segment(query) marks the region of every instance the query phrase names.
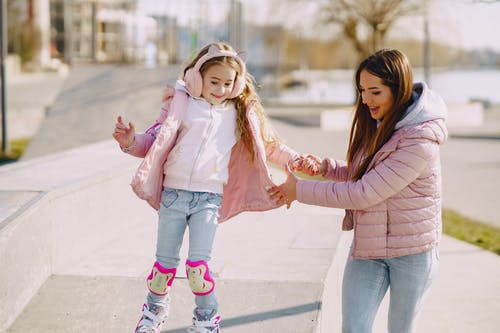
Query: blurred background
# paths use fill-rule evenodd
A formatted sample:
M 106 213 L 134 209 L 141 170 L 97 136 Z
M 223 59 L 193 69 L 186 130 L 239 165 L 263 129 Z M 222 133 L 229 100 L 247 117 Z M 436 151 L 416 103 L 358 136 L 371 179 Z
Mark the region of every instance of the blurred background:
M 399 48 L 407 54 L 416 70 L 417 79 L 424 79 L 442 91 L 446 98 L 457 100 L 481 99 L 489 103 L 500 103 L 493 83 L 499 83 L 500 43 L 497 33 L 500 29 L 500 1 L 446 0 L 341 0 L 183 0 L 2 0 L 7 12 L 7 73 L 13 75 L 22 71 L 61 70 L 63 65 L 71 66 L 82 62 L 140 64 L 151 67 L 183 63 L 200 47 L 214 40 L 228 41 L 238 50 L 246 52 L 248 64 L 254 76 L 262 83 L 274 82 L 277 89 L 313 85 L 312 99 L 352 103 L 351 84 L 351 71 L 363 57 L 375 50 L 384 47 Z M 470 84 L 457 86 L 457 75 Z M 277 90 L 264 90 L 263 94 L 276 95 Z M 347 87 L 334 85 L 338 81 L 347 83 Z
M 114 289 L 137 291 L 137 299 L 142 299 L 143 278 L 148 270 L 154 224 L 144 223 L 144 217 L 154 212 L 129 191 L 129 179 L 140 160 L 122 154 L 111 136 L 118 114 L 133 122 L 138 132 L 147 129 L 159 113 L 163 85 L 173 84 L 196 51 L 209 42 L 226 41 L 245 54 L 249 70 L 255 76 L 265 109 L 282 138 L 297 151 L 340 158 L 345 156 L 355 94 L 353 83 L 354 70 L 361 59 L 379 48 L 398 48 L 408 56 L 414 68 L 415 81 L 424 80 L 445 99 L 449 112 L 447 121 L 450 137 L 441 150 L 443 174 L 443 233 L 475 245 L 469 249 L 445 236 L 441 248 L 443 263 L 434 295 L 422 320 L 422 332 L 459 333 L 499 331 L 499 276 L 490 270 L 500 267 L 500 221 L 497 201 L 500 171 L 500 0 L 87 0 L 0 0 L 1 76 L 0 229 L 0 263 L 9 270 L 0 271 L 0 332 L 9 327 L 8 332 L 75 332 L 96 324 L 102 332 L 123 332 L 123 327 L 135 325 L 135 306 L 115 308 Z M 288 286 L 287 268 L 310 264 L 304 271 L 321 284 L 328 279 L 323 268 L 330 267 L 333 252 L 347 255 L 348 244 L 331 239 L 341 233 L 329 218 L 341 218 L 342 213 L 318 212 L 316 208 L 299 212 L 297 222 L 291 223 L 281 210 L 273 223 L 262 223 L 263 232 L 255 232 L 253 224 L 237 223 L 221 244 L 237 245 L 238 251 L 219 249 L 228 272 L 239 270 L 237 262 L 252 267 L 273 267 L 275 285 Z M 281 301 L 272 312 L 251 311 L 228 317 L 234 332 L 251 332 L 247 324 L 261 325 L 264 312 L 268 330 L 253 329 L 260 332 L 276 332 L 276 319 L 281 319 L 289 329 L 290 304 L 316 304 L 266 284 L 267 302 Z M 271 235 L 273 248 L 256 255 L 254 244 L 263 244 L 263 235 Z M 242 278 L 258 282 L 269 271 L 257 269 Z M 248 244 L 253 261 L 241 260 L 241 244 Z M 227 298 L 233 305 L 246 298 L 235 292 Z M 115 273 L 127 266 L 122 275 L 133 280 L 116 279 Z M 321 222 L 306 232 L 304 223 Z M 374 332 L 383 332 L 386 325 L 381 321 Z M 294 234 L 293 241 L 275 238 Z M 140 304 L 131 298 L 119 304 Z M 105 280 L 101 290 L 93 286 Z M 178 327 L 187 324 L 179 316 Z M 250 302 L 257 293 L 251 288 Z M 476 245 L 493 253 L 478 251 Z M 277 178 L 285 175 L 274 169 Z M 301 264 L 289 265 L 298 258 Z M 75 288 L 81 297 L 73 297 Z
M 172 84 L 181 71 L 181 65 L 186 64 L 199 48 L 212 41 L 226 41 L 245 54 L 249 69 L 259 84 L 261 96 L 267 106 L 306 104 L 310 106 L 351 107 L 356 97 L 352 82 L 354 69 L 361 59 L 376 50 L 384 47 L 397 48 L 406 53 L 414 67 L 415 81 L 424 80 L 450 104 L 460 105 L 461 115 L 470 115 L 457 122 L 477 125 L 484 120 L 483 112 L 500 105 L 500 40 L 497 35 L 500 30 L 500 1 L 488 0 L 272 0 L 0 0 L 3 9 L 2 24 L 2 83 L 10 89 L 2 94 L 2 116 L 6 112 L 10 131 L 2 127 L 2 133 L 8 132 L 10 138 L 31 138 L 46 115 L 44 111 L 26 121 L 19 110 L 34 109 L 33 105 L 25 105 L 31 90 L 48 98 L 43 101 L 32 99 L 42 110 L 56 100 L 62 83 L 49 84 L 55 75 L 64 78 L 79 68 L 110 68 L 138 67 L 159 72 L 168 69 L 163 82 L 154 81 L 149 74 L 137 79 L 161 86 L 166 82 Z M 309 113 L 302 108 L 300 118 L 308 124 L 318 124 L 318 109 Z M 34 78 L 40 83 L 37 87 L 22 84 Z M 10 139 L 2 134 L 2 144 Z M 314 112 L 316 119 L 307 120 Z

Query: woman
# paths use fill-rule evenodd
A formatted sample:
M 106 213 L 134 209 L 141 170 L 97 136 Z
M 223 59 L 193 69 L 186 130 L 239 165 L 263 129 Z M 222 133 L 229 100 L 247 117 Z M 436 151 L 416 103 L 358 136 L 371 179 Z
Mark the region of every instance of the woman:
M 365 333 L 371 331 L 375 315 L 386 292 L 390 288 L 390 300 L 388 330 L 395 333 L 415 332 L 416 318 L 421 309 L 422 301 L 435 275 L 439 261 L 437 246 L 441 233 L 441 175 L 439 147 L 448 138 L 445 124 L 446 108 L 441 98 L 434 93 L 423 83 L 413 84 L 411 67 L 405 55 L 398 50 L 381 50 L 366 58 L 357 69 L 355 79 L 359 95 L 352 124 L 346 162 L 327 158 L 321 161 L 317 157 L 310 155 L 302 157 L 302 171 L 311 174 L 320 173 L 329 181 L 299 180 L 292 174 L 289 166 L 286 183 L 270 189 L 271 196 L 281 204 L 290 205 L 294 199 L 307 204 L 347 209 L 342 230 L 354 230 L 354 236 L 343 279 L 343 332 Z

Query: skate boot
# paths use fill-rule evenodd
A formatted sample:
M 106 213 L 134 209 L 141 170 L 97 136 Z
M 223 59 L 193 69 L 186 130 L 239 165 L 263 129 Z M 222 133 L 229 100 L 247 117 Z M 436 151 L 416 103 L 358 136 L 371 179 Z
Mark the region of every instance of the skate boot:
M 168 315 L 168 310 L 166 307 L 158 306 L 150 304 L 151 305 L 144 304 L 142 310 L 142 316 L 138 323 L 134 333 L 159 333 L 161 326 L 165 321 Z
M 193 326 L 189 327 L 188 330 L 189 333 L 220 333 L 219 325 L 221 318 L 216 309 L 211 310 L 195 309 L 193 315 L 194 313 L 193 320 Z

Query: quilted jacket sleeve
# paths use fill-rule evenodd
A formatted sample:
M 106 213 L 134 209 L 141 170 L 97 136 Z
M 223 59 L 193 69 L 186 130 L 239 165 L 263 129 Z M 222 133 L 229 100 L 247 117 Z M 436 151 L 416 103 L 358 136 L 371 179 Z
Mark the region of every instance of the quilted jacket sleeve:
M 385 155 L 374 158 L 378 160 L 371 169 L 364 174 L 362 178 L 356 181 L 346 181 L 340 182 L 299 180 L 297 184 L 297 197 L 300 202 L 322 206 L 350 209 L 365 209 L 383 201 L 397 193 L 414 181 L 427 166 L 433 155 L 438 153 L 438 145 L 430 140 L 419 138 L 409 138 L 400 141 L 394 151 L 381 153 Z
M 161 127 L 162 122 L 165 120 L 169 111 L 172 98 L 170 98 L 163 103 L 160 114 L 155 123 L 148 128 L 144 133 L 136 133 L 134 139 L 134 143 L 129 147 L 121 150 L 131 155 L 142 158 L 145 156 L 156 138 L 158 132 Z
M 271 144 L 266 147 L 266 154 L 267 160 L 273 163 L 282 167 L 286 165 L 288 161 L 292 160 L 299 156 L 299 155 L 296 151 L 284 144 L 280 142 L 275 143 Z
M 323 177 L 330 180 L 341 181 L 345 181 L 348 179 L 348 175 L 347 162 L 341 160 L 337 160 L 328 158 L 325 158 L 323 162 L 324 164 L 325 162 L 327 167 L 325 173 L 324 172 Z

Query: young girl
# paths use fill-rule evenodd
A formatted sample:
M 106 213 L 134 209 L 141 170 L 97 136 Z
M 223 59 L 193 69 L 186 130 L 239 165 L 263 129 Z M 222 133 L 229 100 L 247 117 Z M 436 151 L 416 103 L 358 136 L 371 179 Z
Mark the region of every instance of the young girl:
M 189 227 L 189 251 L 185 266 L 190 287 L 195 297 L 196 306 L 193 312 L 193 325 L 188 332 L 219 332 L 220 316 L 218 312 L 219 304 L 215 294 L 215 282 L 211 275 L 208 263 L 211 258 L 212 245 L 218 224 L 243 211 L 261 211 L 279 207 L 265 190 L 273 185 L 267 165 L 267 160 L 282 166 L 297 157 L 297 153 L 282 144 L 267 124 L 266 118 L 251 78 L 247 73 L 245 63 L 229 45 L 222 43 L 215 43 L 204 47 L 184 70 L 183 79 L 177 82 L 174 97 L 166 100 L 156 123 L 143 134 L 135 134 L 132 122 L 127 127 L 119 116 L 113 135 L 124 152 L 144 158 L 132 181 L 133 189 L 139 197 L 148 201 L 159 213 L 156 259 L 147 281 L 149 291 L 135 332 L 159 332 L 161 324 L 167 319 L 170 299 L 169 290 L 172 285 L 180 259 L 179 252 L 186 227 Z
M 382 50 L 370 56 L 359 65 L 355 78 L 359 95 L 352 125 L 346 162 L 332 159 L 321 160 L 310 155 L 304 160 L 302 171 L 311 174 L 319 173 L 331 181 L 315 181 L 297 180 L 289 171 L 286 183 L 270 190 L 274 199 L 281 202 L 297 200 L 303 203 L 347 209 L 343 224 L 344 231 L 354 229 L 353 242 L 343 278 L 342 304 L 342 333 L 370 333 L 375 316 L 386 291 L 390 288 L 390 300 L 388 324 L 388 332 L 408 333 L 415 332 L 416 319 L 421 309 L 423 299 L 434 278 L 439 263 L 437 246 L 441 233 L 441 175 L 439 146 L 445 142 L 447 135 L 445 124 L 446 108 L 443 101 L 423 83 L 413 83 L 411 67 L 405 55 L 397 50 Z

